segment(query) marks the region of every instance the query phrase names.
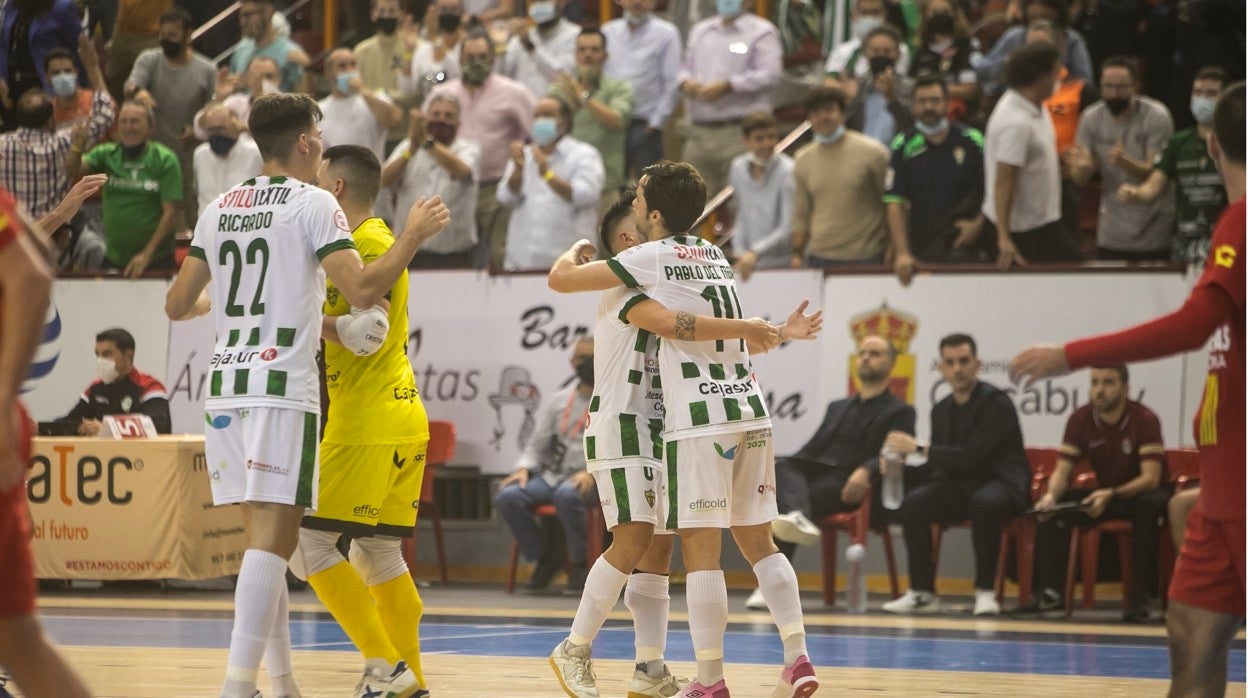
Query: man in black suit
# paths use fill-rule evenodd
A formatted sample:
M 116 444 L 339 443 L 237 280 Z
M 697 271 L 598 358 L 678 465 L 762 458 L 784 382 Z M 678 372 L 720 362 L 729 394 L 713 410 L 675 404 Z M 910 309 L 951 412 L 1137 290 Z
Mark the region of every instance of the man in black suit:
M 889 433 L 884 446 L 908 457 L 911 464 L 923 463 L 907 475 L 909 488 L 897 514 L 904 528 L 910 576 L 910 591 L 882 607 L 891 613 L 936 613 L 940 608 L 935 593 L 935 570 L 933 565 L 931 524 L 971 521 L 975 560 L 975 615 L 998 615 L 1000 610 L 993 593 L 1002 525 L 1026 509 L 1030 472 L 1016 410 L 1008 394 L 976 378 L 981 366 L 974 339 L 966 334 L 952 334 L 940 340 L 940 373 L 953 392 L 932 407 L 930 446 L 903 432 Z M 886 473 L 890 465 L 881 461 Z
M 798 544 L 813 544 L 819 540 L 820 532 L 813 522 L 828 515 L 857 509 L 873 482 L 879 484 L 879 453 L 887 434 L 893 431 L 914 434 L 915 410 L 888 391 L 889 378 L 896 360 L 896 349 L 881 336 L 866 336 L 859 343 L 857 372 L 860 383 L 859 394 L 830 403 L 822 423 L 810 440 L 794 456 L 776 460 L 777 506 L 781 514 L 772 524 L 773 535 L 781 552 L 791 560 Z M 757 588 L 747 601 L 747 609 L 766 610 L 761 592 Z M 874 494 L 873 523 L 881 521 L 874 512 L 880 512 L 879 495 Z M 876 485 L 870 491 L 878 493 L 880 488 Z

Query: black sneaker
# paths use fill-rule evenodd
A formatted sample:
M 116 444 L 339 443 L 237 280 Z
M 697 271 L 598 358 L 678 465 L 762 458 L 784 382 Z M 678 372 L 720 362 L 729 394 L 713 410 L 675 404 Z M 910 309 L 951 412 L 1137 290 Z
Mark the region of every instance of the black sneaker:
M 563 590 L 563 595 L 574 596 L 579 596 L 583 592 L 588 573 L 587 562 L 582 562 L 571 565 L 568 576 L 568 580 Z
M 1017 607 L 1012 613 L 1016 615 L 1041 615 L 1064 609 L 1063 599 L 1060 593 L 1052 589 L 1043 589 L 1035 598 L 1030 605 Z
M 525 589 L 530 593 L 540 593 L 544 592 L 561 570 L 561 565 L 549 559 L 544 558 L 538 561 L 531 578 L 525 585 Z

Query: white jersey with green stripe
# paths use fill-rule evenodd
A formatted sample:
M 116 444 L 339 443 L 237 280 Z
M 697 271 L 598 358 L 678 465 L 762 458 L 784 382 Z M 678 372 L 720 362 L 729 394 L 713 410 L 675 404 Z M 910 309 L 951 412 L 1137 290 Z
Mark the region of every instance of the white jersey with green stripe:
M 665 441 L 732 433 L 769 427 L 771 422 L 762 393 L 755 379 L 744 340 L 730 340 L 697 342 L 673 340 L 659 341 L 658 353 L 665 407 Z M 606 262 L 627 287 L 641 291 L 670 310 L 724 318 L 742 318 L 732 267 L 720 248 L 697 237 L 673 236 L 634 247 Z
M 263 176 L 248 180 L 219 196 L 200 214 L 189 253 L 207 262 L 213 282 L 210 287 L 212 311 L 217 338 L 210 366 L 207 409 L 229 409 L 260 406 L 278 407 L 320 413 L 319 373 L 314 359 L 320 343 L 321 312 L 326 293 L 326 278 L 319 261 L 334 251 L 354 248 L 347 219 L 331 194 L 290 177 Z
M 589 424 L 584 433 L 585 458 L 589 472 L 625 467 L 659 467 L 663 454 L 663 399 L 657 355 L 657 337 L 628 323 L 627 314 L 633 306 L 647 298 L 644 294 L 624 287 L 604 291 L 598 307 L 594 332 L 594 389 L 589 408 Z

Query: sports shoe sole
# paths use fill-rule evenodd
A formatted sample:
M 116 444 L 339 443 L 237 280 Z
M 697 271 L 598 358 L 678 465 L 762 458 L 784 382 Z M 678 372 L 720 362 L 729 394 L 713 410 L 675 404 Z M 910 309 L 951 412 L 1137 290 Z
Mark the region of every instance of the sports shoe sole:
M 810 533 L 802 531 L 798 526 L 791 521 L 783 518 L 776 518 L 771 524 L 773 535 L 781 541 L 798 545 L 811 545 L 819 541 L 820 537 L 818 533 Z
M 773 691 L 770 698 L 807 698 L 815 693 L 819 687 L 819 683 L 816 676 L 805 676 L 797 679 L 796 683 L 791 685 L 787 684 L 782 681 Z
M 570 689 L 564 680 L 562 671 L 556 663 L 554 657 L 548 658 L 548 663 L 554 672 L 562 690 L 571 698 L 580 698 L 577 693 Z

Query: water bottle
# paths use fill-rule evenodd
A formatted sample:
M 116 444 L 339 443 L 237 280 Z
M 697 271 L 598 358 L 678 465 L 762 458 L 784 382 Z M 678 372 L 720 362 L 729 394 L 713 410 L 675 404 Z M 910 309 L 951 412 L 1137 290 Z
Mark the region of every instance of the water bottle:
M 888 465 L 889 474 L 881 476 L 881 501 L 884 509 L 896 510 L 900 507 L 904 494 L 904 456 L 889 447 L 882 450 L 881 455 Z
M 848 546 L 845 552 L 845 557 L 848 564 L 847 575 L 846 600 L 846 607 L 849 614 L 861 614 L 867 612 L 867 594 L 863 564 L 865 549 L 863 545 L 855 543 Z

